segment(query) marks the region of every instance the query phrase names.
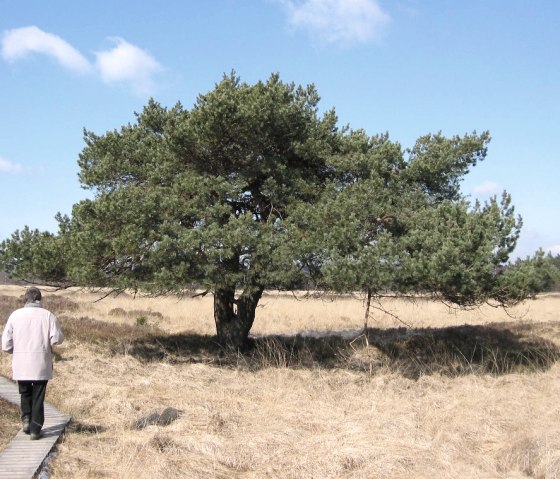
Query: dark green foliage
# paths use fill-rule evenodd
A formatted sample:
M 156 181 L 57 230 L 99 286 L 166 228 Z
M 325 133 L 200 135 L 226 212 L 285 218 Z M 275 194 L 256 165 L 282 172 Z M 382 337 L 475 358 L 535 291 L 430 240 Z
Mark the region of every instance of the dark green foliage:
M 539 292 L 555 290 L 560 283 L 560 270 L 551 254 L 545 255 L 543 251 L 539 250 L 532 258 L 518 259 L 514 264 L 504 268 L 503 273 L 499 278 L 498 283 L 499 299 L 504 303 L 514 303 L 518 301 L 518 297 L 533 297 Z
M 12 234 L 11 238 L 0 243 L 0 269 L 21 278 L 31 281 L 46 281 L 52 284 L 63 285 L 68 281 L 67 272 L 67 251 L 64 245 L 64 239 L 62 235 L 55 235 L 37 230 L 31 230 L 27 225 L 20 231 L 16 231 Z
M 545 291 L 560 291 L 560 254 L 553 256 L 550 252 L 545 259 L 546 263 L 550 268 L 546 270 L 549 272 L 549 277 L 547 281 L 545 281 Z
M 178 105 L 170 111 L 151 101 L 138 116 L 137 123 L 101 136 L 86 131 L 86 147 L 80 156 L 80 180 L 95 192 L 95 199 L 82 202 L 74 207 L 72 236 L 79 245 L 78 260 L 72 266 L 72 276 L 83 282 L 131 288 L 153 289 L 158 292 L 182 290 L 193 282 L 211 289 L 237 287 L 260 289 L 262 284 L 288 284 L 292 258 L 282 258 L 274 254 L 283 234 L 281 221 L 287 218 L 294 204 L 316 201 L 328 174 L 326 160 L 339 140 L 335 130 L 335 117 L 329 113 L 320 120 L 317 115 L 317 95 L 312 87 L 306 89 L 284 84 L 274 75 L 266 82 L 250 86 L 242 83 L 234 76 L 225 77 L 210 94 L 201 95 L 191 112 Z
M 277 74 L 252 86 L 242 82 L 233 74 L 224 77 L 208 94 L 200 95 L 190 111 L 179 104 L 169 110 L 151 99 L 134 123 L 101 135 L 84 131 L 86 145 L 79 158 L 81 184 L 93 192 L 93 197 L 74 205 L 71 218 L 59 217 L 60 233 L 55 236 L 25 229 L 0 245 L 0 266 L 19 277 L 47 279 L 56 283 L 150 291 L 155 294 L 179 293 L 196 285 L 214 293 L 216 329 L 220 342 L 236 349 L 247 339 L 261 295 L 266 288 L 295 289 L 307 284 L 325 290 L 366 292 L 374 296 L 382 292 L 423 293 L 467 307 L 489 300 L 509 305 L 532 296 L 548 284 L 542 257 L 511 266 L 508 262 L 519 235 L 522 220 L 515 216 L 508 193 L 483 205 L 470 203 L 460 193 L 460 183 L 465 174 L 487 155 L 488 132 L 447 138 L 439 134 L 422 136 L 409 151 L 385 135 L 368 136 L 363 130 L 338 129 L 334 110 L 319 115 L 319 96 L 313 86 L 303 87 L 283 83 Z
M 550 253 L 549 257 L 550 256 L 552 263 L 556 269 L 560 270 L 560 254 L 555 255 L 557 256 L 552 256 Z

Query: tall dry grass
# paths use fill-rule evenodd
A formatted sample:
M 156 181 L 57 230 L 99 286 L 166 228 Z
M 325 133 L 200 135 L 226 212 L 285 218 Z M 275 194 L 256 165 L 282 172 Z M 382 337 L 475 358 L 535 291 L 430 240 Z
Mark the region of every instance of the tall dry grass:
M 77 291 L 45 292 L 45 304 L 61 318 L 69 340 L 57 349 L 56 377 L 48 386 L 47 399 L 74 418 L 51 464 L 51 478 L 410 478 L 560 478 L 559 372 L 560 322 L 558 318 L 559 296 L 547 295 L 507 313 L 488 307 L 464 313 L 426 301 L 405 302 L 389 298 L 370 320 L 367 335 L 362 335 L 364 308 L 359 298 L 303 299 L 284 294 L 265 295 L 255 321 L 253 347 L 243 355 L 227 355 L 214 342 L 211 298 L 148 298 L 121 296 L 95 302 L 99 295 Z M 137 420 L 170 407 L 180 411 L 179 419 L 168 424 L 135 428 Z M 1 315 L 18 303 L 23 288 L 3 287 L 0 292 Z M 0 372 L 9 376 L 9 356 L 1 355 Z
M 1 398 L 0 399 L 0 452 L 4 449 L 19 430 L 21 427 L 19 407 Z

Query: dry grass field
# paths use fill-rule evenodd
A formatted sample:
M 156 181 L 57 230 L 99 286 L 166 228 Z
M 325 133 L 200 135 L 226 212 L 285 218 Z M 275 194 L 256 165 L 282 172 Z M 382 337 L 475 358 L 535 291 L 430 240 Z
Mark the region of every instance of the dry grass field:
M 47 400 L 74 418 L 50 464 L 51 478 L 349 478 L 560 478 L 560 317 L 560 295 L 550 294 L 506 312 L 489 307 L 460 312 L 425 300 L 407 301 L 387 298 L 382 304 L 386 312 L 374 309 L 366 336 L 362 335 L 364 308 L 361 299 L 349 297 L 304 299 L 290 294 L 265 294 L 254 325 L 252 347 L 243 355 L 225 354 L 213 341 L 212 297 L 150 298 L 123 295 L 98 301 L 101 295 L 76 291 L 52 292 L 44 289 L 45 305 L 60 317 L 68 340 L 56 350 L 55 377 L 48 385 Z M 0 291 L 0 325 L 19 303 L 24 288 L 17 286 L 1 286 Z M 0 360 L 0 374 L 10 375 L 10 356 L 3 353 Z

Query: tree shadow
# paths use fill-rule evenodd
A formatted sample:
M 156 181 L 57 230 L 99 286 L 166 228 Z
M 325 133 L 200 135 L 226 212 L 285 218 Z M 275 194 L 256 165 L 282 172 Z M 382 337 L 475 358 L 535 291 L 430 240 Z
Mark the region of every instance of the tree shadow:
M 514 325 L 493 324 L 489 325 L 468 325 L 440 328 L 409 329 L 403 328 L 384 330 L 371 329 L 366 333 L 369 343 L 381 351 L 387 360 L 387 366 L 407 377 L 415 379 L 425 374 L 440 374 L 453 377 L 469 374 L 484 374 L 501 375 L 511 373 L 528 373 L 548 370 L 560 357 L 560 348 L 551 340 L 534 334 L 531 326 L 518 324 Z
M 389 371 L 398 373 L 408 378 L 416 379 L 423 375 L 438 374 L 454 377 L 470 374 L 485 374 L 500 375 L 517 372 L 526 373 L 548 370 L 560 357 L 560 348 L 552 341 L 534 333 L 535 323 L 528 324 L 494 324 L 482 326 L 469 325 L 439 328 L 398 328 L 386 329 L 370 328 L 365 332 L 356 332 L 352 335 L 331 333 L 324 335 L 301 334 L 289 336 L 272 335 L 252 338 L 245 350 L 235 353 L 229 352 L 220 347 L 214 336 L 204 336 L 193 334 L 156 335 L 137 338 L 127 348 L 127 353 L 145 362 L 162 361 L 173 363 L 205 363 L 223 367 L 241 368 L 254 371 L 272 367 L 281 368 L 338 368 L 370 372 Z M 558 332 L 560 325 L 546 322 L 549 331 L 552 327 Z
M 159 334 L 149 335 L 136 338 L 127 346 L 126 353 L 139 359 L 146 362 L 163 361 L 175 364 L 184 363 L 208 363 L 212 364 L 216 363 L 221 364 L 220 359 L 225 356 L 225 352 L 218 342 L 215 336 L 183 333 L 177 334 L 168 334 L 163 333 Z M 112 351 L 116 353 L 119 351 Z

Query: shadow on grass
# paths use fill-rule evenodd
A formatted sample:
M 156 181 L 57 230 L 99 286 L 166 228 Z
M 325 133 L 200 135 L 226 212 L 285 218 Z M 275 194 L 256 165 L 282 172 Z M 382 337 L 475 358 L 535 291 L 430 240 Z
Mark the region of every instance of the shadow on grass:
M 106 431 L 107 427 L 101 425 L 93 424 L 88 424 L 72 419 L 66 427 L 65 432 L 68 433 L 73 433 L 91 435 L 98 434 Z
M 173 363 L 203 362 L 222 366 L 257 370 L 270 367 L 289 368 L 338 368 L 371 372 L 392 371 L 414 379 L 427 374 L 440 374 L 453 377 L 469 374 L 488 374 L 499 375 L 517 372 L 526 373 L 548 370 L 560 357 L 560 349 L 550 340 L 533 334 L 531 326 L 494 324 L 485 326 L 469 326 L 417 329 L 396 328 L 392 329 L 368 329 L 366 334 L 357 335 L 352 339 L 334 334 L 323 336 L 266 336 L 252 339 L 244 352 L 235 354 L 224 351 L 212 336 L 178 334 L 174 335 L 155 335 L 135 339 L 129 346 L 127 353 L 143 361 L 167 361 Z
M 144 362 L 163 361 L 171 363 L 204 363 L 218 366 L 257 370 L 273 367 L 280 368 L 337 368 L 374 373 L 381 372 L 395 372 L 409 378 L 416 378 L 428 374 L 440 374 L 454 377 L 469 374 L 489 374 L 498 375 L 518 372 L 528 373 L 548 370 L 560 357 L 560 322 L 536 322 L 498 323 L 481 326 L 469 325 L 439 328 L 404 328 L 382 329 L 370 328 L 365 333 L 345 334 L 275 336 L 271 335 L 251 339 L 245 351 L 238 353 L 226 352 L 217 342 L 215 337 L 195 334 L 168 334 L 144 322 L 128 325 L 100 321 L 86 317 L 76 319 L 64 313 L 76 311 L 77 305 L 71 301 L 50 297 L 47 306 L 59 316 L 67 339 L 98 346 L 111 355 L 129 354 Z M 0 327 L 13 309 L 21 306 L 22 298 L 0 296 Z
M 441 374 L 453 377 L 469 374 L 491 374 L 498 375 L 518 372 L 527 373 L 548 370 L 560 357 L 560 323 L 554 322 L 530 323 L 526 322 L 438 328 L 412 329 L 405 328 L 383 329 L 370 328 L 361 335 L 357 331 L 352 337 L 335 334 L 323 335 L 265 336 L 251 339 L 245 351 L 236 354 L 222 350 L 215 337 L 192 334 L 169 335 L 144 321 L 139 321 L 133 326 L 100 321 L 86 317 L 77 319 L 65 316 L 65 312 L 75 312 L 79 305 L 69 300 L 50 295 L 45 303 L 61 320 L 66 337 L 70 340 L 96 345 L 113 355 L 129 354 L 144 362 L 163 361 L 174 363 L 205 363 L 219 366 L 257 370 L 271 367 L 284 368 L 337 368 L 364 371 L 374 374 L 380 371 L 395 372 L 412 379 L 428 374 Z M 13 309 L 22 306 L 22 298 L 0 296 L 0 327 Z M 141 319 L 147 312 L 133 311 Z
M 511 373 L 527 373 L 548 370 L 560 357 L 560 348 L 549 339 L 533 334 L 530 327 L 515 325 L 494 324 L 482 326 L 467 325 L 454 327 L 418 329 L 368 330 L 369 344 L 375 346 L 387 359 L 387 364 L 390 369 L 398 371 L 407 377 L 414 378 L 427 374 L 441 374 L 453 377 L 468 374 L 490 374 L 499 375 Z
M 498 323 L 481 326 L 468 325 L 452 327 L 415 329 L 410 328 L 377 329 L 372 327 L 362 334 L 344 335 L 335 334 L 319 335 L 265 336 L 251 339 L 245 351 L 236 354 L 222 350 L 215 337 L 192 334 L 180 334 L 170 335 L 143 321 L 132 326 L 100 321 L 86 317 L 77 319 L 66 316 L 64 312 L 76 312 L 78 304 L 66 299 L 50 295 L 44 304 L 60 317 L 66 337 L 71 340 L 97 345 L 112 354 L 129 354 L 144 362 L 163 361 L 174 363 L 203 363 L 254 370 L 272 367 L 293 368 L 338 368 L 371 372 L 392 371 L 414 379 L 426 374 L 441 374 L 453 377 L 468 374 L 505 374 L 517 372 L 532 372 L 548 370 L 560 357 L 560 322 L 534 322 Z M 0 296 L 0 316 L 5 320 L 11 311 L 21 306 L 22 298 Z

